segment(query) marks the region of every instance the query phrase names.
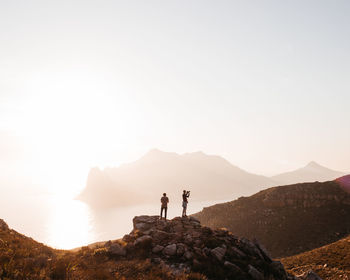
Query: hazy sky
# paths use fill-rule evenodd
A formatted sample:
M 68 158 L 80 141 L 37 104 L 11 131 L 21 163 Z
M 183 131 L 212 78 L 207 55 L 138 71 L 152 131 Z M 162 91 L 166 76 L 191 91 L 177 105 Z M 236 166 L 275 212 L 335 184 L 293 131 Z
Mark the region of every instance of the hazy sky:
M 221 155 L 233 163 L 251 172 L 269 175 L 299 167 L 313 160 L 334 169 L 350 171 L 350 2 L 334 0 L 324 1 L 280 1 L 203 1 L 86 1 L 25 1 L 0 0 L 0 164 L 2 180 L 26 178 L 34 185 L 46 184 L 47 188 L 78 189 L 84 186 L 88 169 L 93 166 L 114 166 L 136 159 L 152 148 L 182 153 L 201 150 L 207 153 Z

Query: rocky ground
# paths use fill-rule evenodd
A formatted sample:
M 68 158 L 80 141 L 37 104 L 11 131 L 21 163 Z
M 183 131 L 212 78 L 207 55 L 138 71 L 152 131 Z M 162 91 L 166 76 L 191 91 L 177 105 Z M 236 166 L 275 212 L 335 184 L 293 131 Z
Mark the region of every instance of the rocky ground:
M 260 244 L 256 242 L 252 242 L 244 238 L 239 238 L 224 229 L 213 230 L 207 227 L 202 227 L 197 219 L 193 218 L 175 218 L 169 221 L 159 220 L 159 216 L 141 216 L 133 218 L 134 230 L 129 234 L 124 236 L 122 240 L 124 244 L 119 241 L 112 243 L 106 245 L 108 252 L 120 256 L 134 255 L 135 256 L 142 254 L 156 264 L 169 268 L 174 274 L 193 271 L 199 272 L 210 279 L 252 279 L 256 280 L 269 279 L 296 279 L 292 276 L 287 274 L 282 264 L 278 261 L 274 261 Z
M 158 280 L 162 279 L 173 280 L 204 280 L 215 279 L 274 280 L 321 279 L 312 273 L 307 273 L 299 278 L 287 273 L 281 262 L 272 259 L 262 245 L 255 241 L 237 237 L 225 229 L 219 229 L 215 230 L 201 226 L 199 221 L 193 217 L 185 218 L 175 218 L 171 220 L 159 220 L 159 216 L 138 216 L 133 219 L 134 227 L 130 234 L 125 235 L 122 239 L 99 243 L 72 251 L 55 250 L 22 235 L 13 230 L 9 229 L 5 222 L 0 219 L 0 280 L 27 280 L 36 279 L 48 280 L 52 279 L 101 280 L 123 279 Z
M 298 275 L 306 272 L 311 269 L 316 272 L 325 280 L 346 279 L 350 279 L 350 235 L 348 237 L 328 245 L 297 255 L 285 258 L 281 260 L 287 270 L 294 274 Z

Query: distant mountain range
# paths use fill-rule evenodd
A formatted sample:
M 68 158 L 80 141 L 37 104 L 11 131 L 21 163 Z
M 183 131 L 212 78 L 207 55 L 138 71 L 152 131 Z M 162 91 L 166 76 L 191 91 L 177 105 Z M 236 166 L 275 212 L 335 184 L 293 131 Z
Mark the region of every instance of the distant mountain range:
M 193 194 L 194 200 L 206 200 L 233 199 L 241 195 L 249 195 L 261 189 L 275 184 L 275 182 L 269 178 L 253 174 L 245 171 L 233 165 L 223 158 L 218 156 L 208 155 L 201 152 L 189 153 L 181 155 L 174 153 L 163 152 L 155 149 L 150 151 L 140 159 L 132 163 L 125 164 L 117 168 L 107 168 L 102 171 L 96 168 L 91 170 L 88 176 L 86 187 L 78 198 L 90 204 L 98 206 L 107 205 L 116 205 L 135 204 L 141 202 L 158 202 L 163 192 L 167 193 L 171 201 L 180 200 L 183 189 L 190 190 Z
M 235 235 L 258 240 L 270 251 L 273 257 L 283 257 L 293 255 L 325 245 L 338 240 L 350 234 L 350 193 L 346 191 L 350 185 L 345 182 L 350 182 L 350 175 L 334 181 L 305 183 L 269 188 L 249 197 L 242 197 L 237 200 L 208 207 L 193 216 L 199 219 L 202 224 L 214 228 L 225 227 Z
M 342 176 L 346 175 L 346 173 L 332 170 L 320 165 L 316 162 L 312 161 L 304 167 L 294 171 L 283 173 L 270 178 L 284 185 L 305 182 L 312 182 L 319 181 L 321 182 L 326 181 L 333 180 Z
M 188 153 L 180 155 L 175 153 L 164 152 L 154 149 L 135 162 L 122 165 L 116 168 L 107 168 L 103 170 L 96 168 L 90 170 L 85 188 L 77 198 L 93 206 L 102 207 L 130 205 L 134 204 L 158 202 L 159 198 L 163 192 L 167 193 L 171 201 L 177 201 L 181 199 L 182 189 L 191 190 L 193 195 L 190 199 L 199 200 L 224 200 L 234 199 L 240 196 L 250 195 L 265 188 L 282 184 L 309 181 L 321 181 L 334 179 L 338 175 L 343 175 L 343 173 L 331 170 L 312 162 L 304 168 L 272 177 L 267 177 L 250 173 L 232 164 L 220 156 L 208 155 L 201 152 Z

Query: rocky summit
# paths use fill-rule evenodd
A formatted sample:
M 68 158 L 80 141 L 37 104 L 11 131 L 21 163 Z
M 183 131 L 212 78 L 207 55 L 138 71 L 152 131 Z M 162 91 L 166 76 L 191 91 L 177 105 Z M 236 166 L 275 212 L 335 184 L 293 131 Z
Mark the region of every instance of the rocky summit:
M 199 221 L 193 217 L 185 218 L 178 217 L 171 220 L 160 220 L 158 216 L 138 216 L 133 219 L 133 229 L 131 233 L 123 237 L 124 245 L 118 245 L 115 249 L 117 243 L 113 243 L 107 244 L 108 251 L 124 257 L 135 257 L 138 255 L 146 258 L 150 258 L 152 262 L 171 270 L 173 274 L 180 274 L 192 271 L 197 271 L 204 275 L 209 279 L 251 279 L 255 280 L 272 279 L 280 280 L 287 279 L 296 279 L 295 277 L 287 274 L 282 264 L 278 261 L 272 260 L 267 251 L 258 242 L 250 241 L 244 238 L 238 238 L 225 229 L 220 229 L 212 230 L 211 228 L 201 226 Z

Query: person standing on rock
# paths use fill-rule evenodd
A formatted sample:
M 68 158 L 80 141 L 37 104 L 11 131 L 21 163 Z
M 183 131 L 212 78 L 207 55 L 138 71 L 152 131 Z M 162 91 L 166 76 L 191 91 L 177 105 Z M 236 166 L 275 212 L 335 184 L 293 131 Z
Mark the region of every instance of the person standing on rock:
M 167 198 L 166 193 L 163 193 L 163 197 L 161 197 L 161 206 L 160 219 L 162 219 L 163 209 L 165 214 L 164 217 L 166 221 L 167 215 L 167 205 L 169 201 L 168 196 Z
M 183 200 L 182 205 L 183 209 L 182 213 L 182 217 L 187 217 L 187 212 L 186 214 L 187 209 L 188 199 L 190 195 L 190 191 L 183 190 L 182 198 Z

